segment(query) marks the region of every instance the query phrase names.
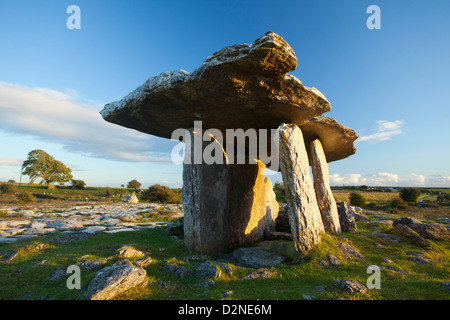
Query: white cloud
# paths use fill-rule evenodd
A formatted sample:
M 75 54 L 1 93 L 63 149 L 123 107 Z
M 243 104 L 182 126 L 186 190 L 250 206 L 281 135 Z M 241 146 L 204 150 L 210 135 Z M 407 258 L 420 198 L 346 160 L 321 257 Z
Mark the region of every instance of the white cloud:
M 103 107 L 84 103 L 76 102 L 81 99 L 73 92 L 69 94 L 45 88 L 31 88 L 24 86 L 2 82 L 0 82 L 0 129 L 9 133 L 30 135 L 51 142 L 61 143 L 67 151 L 83 153 L 94 157 L 126 161 L 165 162 L 170 162 L 170 152 L 173 142 L 167 139 L 155 137 L 116 125 L 104 121 L 98 111 Z
M 346 174 L 342 175 L 338 174 L 334 174 L 330 175 L 330 184 L 334 186 L 340 186 L 344 185 L 349 186 L 358 186 L 360 185 L 377 186 L 422 187 L 450 187 L 450 176 L 440 175 L 434 175 L 426 176 L 414 173 L 405 176 L 401 176 L 397 174 L 382 172 L 378 173 L 364 175 L 360 174 Z
M 377 123 L 377 132 L 369 135 L 364 135 L 360 137 L 357 141 L 361 142 L 362 141 L 372 141 L 374 142 L 387 140 L 391 139 L 392 136 L 397 135 L 402 133 L 402 127 L 405 121 L 401 120 L 390 121 L 384 120 L 378 120 Z

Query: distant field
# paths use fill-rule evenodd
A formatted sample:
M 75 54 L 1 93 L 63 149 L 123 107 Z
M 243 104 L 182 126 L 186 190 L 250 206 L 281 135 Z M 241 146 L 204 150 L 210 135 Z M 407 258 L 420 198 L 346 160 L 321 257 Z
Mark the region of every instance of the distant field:
M 383 204 L 391 201 L 395 199 L 399 198 L 399 192 L 377 192 L 365 191 L 343 190 L 332 190 L 334 196 L 337 202 L 346 201 L 344 202 L 349 202 L 350 194 L 354 192 L 362 194 L 366 200 L 366 202 L 373 202 L 377 204 Z

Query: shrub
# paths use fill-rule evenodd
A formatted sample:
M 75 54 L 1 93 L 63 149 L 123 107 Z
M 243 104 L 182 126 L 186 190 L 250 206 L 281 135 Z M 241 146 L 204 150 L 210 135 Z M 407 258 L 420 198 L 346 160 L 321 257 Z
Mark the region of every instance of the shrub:
M 0 192 L 4 194 L 14 194 L 16 191 L 16 185 L 8 182 L 9 183 L 4 183 L 0 185 Z
M 18 201 L 22 203 L 28 203 L 36 201 L 36 198 L 29 192 L 21 192 L 17 197 Z
M 402 190 L 401 188 L 400 195 L 401 199 L 407 202 L 416 203 L 418 198 L 419 197 L 421 193 L 420 189 L 416 188 L 403 188 Z
M 354 206 L 363 207 L 366 205 L 366 201 L 363 195 L 362 194 L 353 192 L 353 193 L 350 194 L 349 200 L 351 205 Z
M 394 209 L 396 208 L 399 209 L 406 209 L 408 207 L 408 203 L 402 199 L 398 198 L 399 199 L 395 199 L 390 202 L 390 207 Z
M 106 197 L 108 197 L 108 198 L 112 197 L 112 191 L 110 187 L 106 187 L 105 190 Z
M 72 186 L 72 188 L 81 190 L 85 189 L 86 183 L 82 180 L 71 180 Z
M 149 188 L 149 189 L 144 192 L 141 198 L 143 200 L 165 203 L 171 203 L 180 202 L 180 196 L 177 194 L 173 192 L 173 190 L 168 187 L 157 184 L 150 187 Z
M 15 180 L 11 179 L 7 181 L 9 182 L 7 183 L 11 183 L 14 184 L 17 182 Z

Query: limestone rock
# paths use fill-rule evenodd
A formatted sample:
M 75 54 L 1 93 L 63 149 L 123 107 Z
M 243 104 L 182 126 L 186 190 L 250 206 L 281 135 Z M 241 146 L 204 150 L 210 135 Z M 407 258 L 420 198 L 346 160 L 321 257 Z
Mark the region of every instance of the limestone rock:
M 354 213 L 352 208 L 344 201 L 339 204 L 338 210 L 339 218 L 341 229 L 344 232 L 355 232 L 357 229 Z
M 291 231 L 297 251 L 305 252 L 311 250 L 316 243 L 320 242 L 321 238 L 320 233 L 324 232 L 324 228 L 314 189 L 313 184 L 309 171 L 309 165 L 307 153 L 303 140 L 302 132 L 298 126 L 294 124 L 283 124 L 278 128 L 280 143 L 280 165 L 283 181 L 285 187 L 289 218 Z
M 250 267 L 255 268 L 265 268 L 274 266 L 279 264 L 285 261 L 285 257 L 279 254 L 256 248 L 239 248 L 233 252 L 233 256 L 237 259 L 240 264 Z
M 316 196 L 317 201 L 325 231 L 332 233 L 340 233 L 341 229 L 337 207 L 329 182 L 330 180 L 328 167 L 323 148 L 320 140 L 316 139 L 309 144 L 310 152 L 310 158 Z
M 399 234 L 408 238 L 418 245 L 426 248 L 430 248 L 432 246 L 431 245 L 428 241 L 423 238 L 411 228 L 407 225 L 403 224 L 398 224 L 394 225 L 394 230 L 399 233 Z
M 179 128 L 191 128 L 195 120 L 201 120 L 205 129 L 216 128 L 222 131 L 229 128 L 256 129 L 275 129 L 283 122 L 301 124 L 330 110 L 330 104 L 317 89 L 304 86 L 299 79 L 286 73 L 296 68 L 297 59 L 291 47 L 283 38 L 273 32 L 269 32 L 255 40 L 253 44 L 234 45 L 222 49 L 208 57 L 200 67 L 191 73 L 181 70 L 166 72 L 150 78 L 142 85 L 119 101 L 107 104 L 101 113 L 105 120 L 116 124 L 161 137 L 170 138 L 173 131 Z
M 242 277 L 241 280 L 247 280 L 264 279 L 268 279 L 272 278 L 273 274 L 268 270 L 266 269 L 262 269 L 255 272 L 252 272 Z
M 273 201 L 274 196 L 270 181 L 264 179 L 265 165 L 259 161 L 255 164 L 226 164 L 226 154 L 222 154 L 224 160 L 223 164 L 209 164 L 203 163 L 195 164 L 195 152 L 185 154 L 186 157 L 191 157 L 191 164 L 183 163 L 183 189 L 182 193 L 183 199 L 184 217 L 183 222 L 184 242 L 188 249 L 206 254 L 223 253 L 230 249 L 253 242 L 261 240 L 266 230 L 271 230 L 275 227 L 273 221 L 278 212 Z M 198 132 L 191 131 L 191 142 L 195 141 Z M 219 142 L 214 140 L 209 143 L 205 143 L 204 148 Z
M 135 249 L 129 246 L 123 246 L 117 250 L 117 255 L 124 258 L 141 258 L 145 256 L 144 252 Z
M 221 271 L 219 267 L 213 264 L 211 264 L 207 262 L 206 262 L 202 264 L 196 269 L 194 274 L 196 278 L 215 278 L 220 277 L 221 273 Z
M 123 259 L 110 266 L 99 271 L 91 281 L 88 286 L 88 300 L 109 300 L 126 291 L 136 286 L 145 285 L 148 281 L 145 270 L 139 267 L 132 265 L 130 261 L 126 259 Z
M 139 203 L 139 201 L 135 193 L 134 192 L 130 195 L 126 196 L 121 200 L 123 201 L 130 204 L 135 204 Z
M 398 219 L 393 222 L 394 226 L 399 225 L 406 225 L 422 236 L 424 238 L 428 239 L 437 240 L 445 238 L 450 238 L 450 230 L 444 226 L 439 224 L 431 223 L 423 223 L 419 220 L 409 217 L 404 217 L 399 219 Z
M 337 280 L 336 283 L 336 287 L 341 290 L 347 291 L 353 293 L 365 293 L 368 289 L 366 286 L 355 280 Z
M 173 262 L 167 262 L 165 265 L 164 269 L 169 272 L 174 274 L 180 278 L 182 278 L 189 277 L 193 275 L 193 271 L 191 269 L 181 266 L 177 265 Z

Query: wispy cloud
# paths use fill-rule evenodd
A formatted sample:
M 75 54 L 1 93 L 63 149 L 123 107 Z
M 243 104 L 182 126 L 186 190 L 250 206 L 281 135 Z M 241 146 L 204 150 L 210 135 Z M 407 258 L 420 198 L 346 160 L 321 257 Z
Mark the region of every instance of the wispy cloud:
M 392 136 L 397 135 L 402 133 L 402 127 L 404 123 L 404 120 L 386 121 L 388 120 L 377 120 L 377 132 L 369 135 L 364 135 L 359 137 L 358 142 L 366 141 L 370 141 L 374 142 L 387 140 L 391 139 Z
M 379 173 L 365 175 L 359 174 L 334 174 L 330 175 L 330 184 L 336 186 L 343 186 L 341 185 L 354 186 L 364 185 L 373 186 L 400 186 L 407 187 L 405 186 L 428 187 L 450 187 L 450 176 L 442 175 L 431 175 L 427 176 L 414 173 L 404 176 L 392 173 L 381 172 Z
M 21 166 L 23 162 L 26 159 L 16 158 L 0 157 L 0 166 Z
M 10 133 L 30 135 L 44 140 L 61 144 L 65 150 L 86 154 L 94 157 L 124 161 L 141 162 L 170 162 L 170 151 L 174 142 L 169 140 L 155 137 L 116 125 L 104 121 L 99 113 L 102 106 L 78 101 L 82 100 L 75 92 L 64 93 L 45 88 L 31 88 L 24 86 L 2 82 L 0 82 L 0 130 Z

